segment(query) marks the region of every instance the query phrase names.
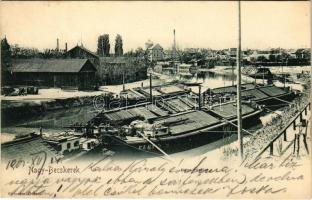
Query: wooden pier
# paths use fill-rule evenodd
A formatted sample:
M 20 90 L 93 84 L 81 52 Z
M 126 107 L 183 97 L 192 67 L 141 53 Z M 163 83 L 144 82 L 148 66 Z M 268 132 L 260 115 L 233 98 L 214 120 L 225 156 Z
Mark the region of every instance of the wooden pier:
M 286 148 L 278 150 L 280 151 L 280 155 L 279 156 L 286 152 L 291 146 L 292 145 L 294 145 L 294 151 L 295 153 L 296 142 L 298 142 L 297 150 L 299 153 L 299 140 L 296 138 L 298 134 L 297 132 L 298 122 L 301 123 L 301 127 L 303 127 L 306 129 L 304 134 L 308 133 L 307 132 L 309 121 L 308 110 L 311 110 L 311 102 L 309 102 L 298 112 L 276 136 L 259 152 L 255 158 L 257 158 L 263 155 L 269 150 L 269 155 L 271 156 L 276 155 L 275 151 L 274 150 L 274 146 L 278 140 L 282 137 L 283 137 L 283 142 L 281 146 L 287 142 L 288 142 L 288 144 Z M 294 137 L 291 140 L 290 137 Z

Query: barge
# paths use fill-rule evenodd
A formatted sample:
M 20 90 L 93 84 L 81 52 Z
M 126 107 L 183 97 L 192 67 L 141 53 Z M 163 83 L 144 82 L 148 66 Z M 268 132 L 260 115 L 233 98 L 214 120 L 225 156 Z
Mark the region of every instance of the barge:
M 235 131 L 236 115 L 232 112 L 237 109 L 235 103 L 232 102 L 224 104 L 221 108 L 217 106 L 210 109 L 204 108 L 201 110 L 191 110 L 162 117 L 158 117 L 149 122 L 142 119 L 140 120 L 134 120 L 129 124 L 125 124 L 120 132 L 109 131 L 102 133 L 102 140 L 107 148 L 117 150 L 127 149 L 130 147 L 138 149 L 151 151 L 156 150 L 155 145 L 170 153 L 200 146 L 217 140 L 226 136 L 223 134 L 231 134 Z M 256 120 L 262 111 L 262 109 L 257 108 L 253 108 L 248 105 L 244 105 L 243 114 L 243 121 L 245 125 L 252 125 Z
M 236 125 L 237 119 L 236 115 L 237 107 L 235 97 L 235 86 L 207 90 L 203 93 L 203 97 L 194 94 L 184 93 L 173 95 L 168 95 L 163 88 L 156 88 L 159 93 L 153 92 L 158 96 L 152 99 L 152 102 L 145 102 L 129 106 L 102 111 L 85 126 L 72 125 L 66 128 L 71 128 L 85 136 L 99 139 L 100 145 L 104 148 L 110 149 L 114 151 L 119 151 L 133 149 L 137 150 L 158 151 L 158 147 L 169 153 L 185 150 L 206 144 L 236 133 Z M 274 86 L 261 86 L 250 84 L 244 84 L 242 92 L 243 101 L 242 108 L 242 116 L 244 128 L 250 127 L 259 123 L 259 117 L 268 105 L 275 105 L 276 101 L 286 103 L 285 99 L 289 100 L 294 96 L 291 91 L 281 89 Z M 150 95 L 148 89 L 141 94 L 148 96 Z M 172 92 L 180 91 L 173 87 Z M 221 99 L 216 102 L 212 99 Z M 223 98 L 226 94 L 228 98 Z M 245 133 L 250 134 L 246 130 Z

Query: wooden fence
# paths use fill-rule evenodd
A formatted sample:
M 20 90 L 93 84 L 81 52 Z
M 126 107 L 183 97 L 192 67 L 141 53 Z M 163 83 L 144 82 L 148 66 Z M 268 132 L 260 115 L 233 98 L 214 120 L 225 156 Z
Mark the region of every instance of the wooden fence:
M 300 118 L 300 122 L 302 122 L 303 118 L 303 112 L 307 115 L 308 110 L 311 110 L 311 102 L 309 102 L 297 113 L 289 122 L 280 132 L 277 136 L 276 136 L 260 151 L 256 157 L 256 158 L 261 156 L 268 148 L 269 150 L 270 155 L 273 155 L 274 149 L 274 142 L 282 136 L 284 141 L 287 141 L 287 129 L 291 126 L 293 125 L 293 129 L 296 130 L 296 121 L 298 118 L 298 117 Z

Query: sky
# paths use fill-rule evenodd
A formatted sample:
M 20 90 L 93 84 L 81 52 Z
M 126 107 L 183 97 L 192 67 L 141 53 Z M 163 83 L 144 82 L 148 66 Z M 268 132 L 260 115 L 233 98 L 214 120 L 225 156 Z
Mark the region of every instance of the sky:
M 125 51 L 145 46 L 145 42 L 149 39 L 165 48 L 171 47 L 173 43 L 173 29 L 176 29 L 176 40 L 179 48 L 202 48 L 223 49 L 237 46 L 237 39 L 238 15 L 237 2 L 206 2 L 185 2 L 157 2 L 153 1 L 147 2 L 142 1 L 120 2 L 93 1 L 46 2 L 35 1 L 31 2 L 17 2 L 1 1 L 0 19 L 1 38 L 6 36 L 10 44 L 18 44 L 25 47 L 34 47 L 41 50 L 47 48 L 56 48 L 56 38 L 60 39 L 60 48 L 63 48 L 66 41 L 69 49 L 81 43 L 92 51 L 96 51 L 98 35 L 106 33 L 110 35 L 111 51 L 114 46 L 114 41 L 117 34 L 122 35 Z M 241 14 L 242 18 L 242 48 L 262 49 L 279 47 L 286 48 L 297 48 L 310 47 L 310 14 L 309 1 L 295 2 L 261 2 L 242 2 Z

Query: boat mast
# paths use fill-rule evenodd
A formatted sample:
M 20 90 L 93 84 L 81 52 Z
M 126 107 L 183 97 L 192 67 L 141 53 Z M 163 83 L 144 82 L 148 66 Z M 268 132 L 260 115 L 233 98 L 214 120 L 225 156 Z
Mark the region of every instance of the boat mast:
M 285 75 L 286 75 L 283 71 L 284 83 L 283 84 L 285 90 L 286 81 L 286 79 Z M 288 58 L 286 58 L 286 59 L 286 64 L 285 62 L 286 66 L 287 68 Z
M 234 86 L 234 69 L 235 61 L 232 60 L 232 64 L 231 62 L 232 68 L 232 86 Z
M 178 74 L 178 69 L 176 65 L 175 67 L 175 60 L 174 62 L 176 55 L 175 57 L 176 51 L 176 42 L 175 33 L 175 29 L 173 29 L 173 41 L 172 52 L 171 57 L 172 61 L 172 65 L 175 71 L 175 74 Z
M 123 91 L 125 91 L 125 77 L 124 79 L 125 74 L 124 71 L 122 75 L 123 87 Z
M 150 102 L 153 103 L 153 99 L 152 90 L 152 73 L 151 72 L 149 73 L 150 77 Z
M 199 91 L 198 96 L 198 102 L 199 110 L 201 110 L 201 106 L 202 108 L 201 103 L 201 86 L 199 83 L 198 87 Z
M 237 117 L 238 133 L 239 153 L 242 160 L 243 160 L 243 144 L 242 125 L 242 112 L 241 103 L 242 105 L 241 98 L 241 55 L 241 4 L 240 0 L 238 0 L 238 39 L 237 58 Z

